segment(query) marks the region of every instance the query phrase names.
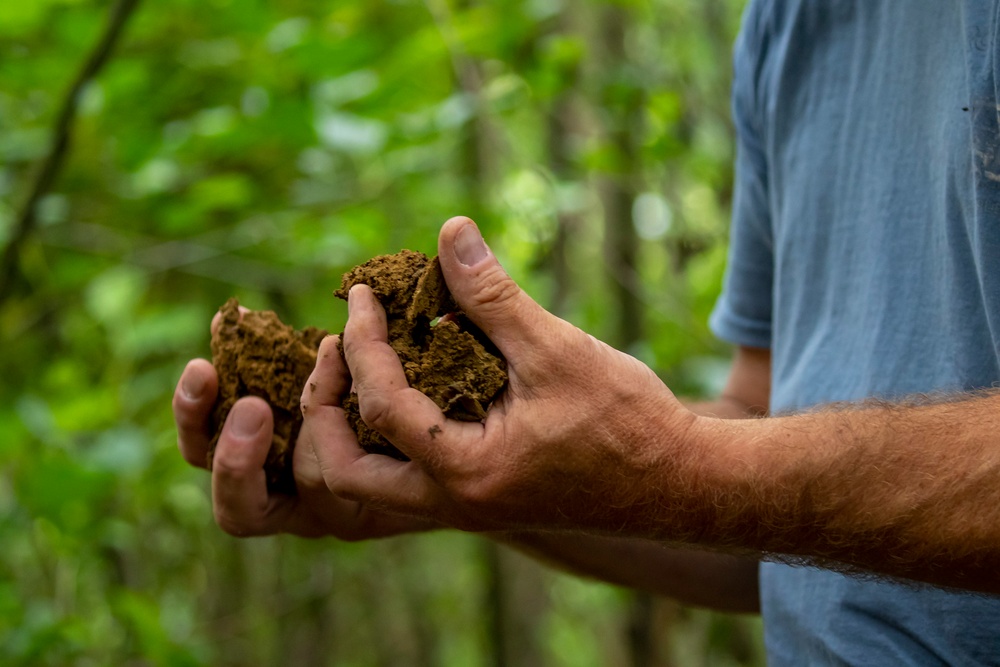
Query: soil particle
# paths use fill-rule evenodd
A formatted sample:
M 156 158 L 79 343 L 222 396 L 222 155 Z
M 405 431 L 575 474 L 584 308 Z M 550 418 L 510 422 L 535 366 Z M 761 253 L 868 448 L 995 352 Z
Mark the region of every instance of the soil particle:
M 449 419 L 478 422 L 507 383 L 506 363 L 497 349 L 473 323 L 460 312 L 445 284 L 437 258 L 429 259 L 420 252 L 404 250 L 394 255 L 378 256 L 345 274 L 337 296 L 345 300 L 351 287 L 359 282 L 369 285 L 386 312 L 389 342 L 402 364 L 408 383 L 432 399 Z M 272 311 L 251 311 L 240 314 L 237 299 L 231 299 L 222 307 L 220 323 L 212 340 L 213 363 L 219 376 L 219 398 L 212 417 L 217 431 L 210 445 L 209 466 L 225 418 L 238 398 L 249 395 L 259 396 L 271 405 L 274 416 L 274 438 L 265 466 L 270 490 L 294 494 L 294 479 L 291 472 L 292 452 L 303 419 L 299 407 L 300 395 L 316 362 L 317 349 L 326 332 L 312 327 L 298 331 L 282 323 Z M 407 458 L 393 445 L 361 419 L 356 393 L 343 398 L 342 406 L 362 448 L 371 453 L 381 453 L 400 459 Z M 428 434 L 433 440 L 443 430 L 438 424 L 428 427 Z

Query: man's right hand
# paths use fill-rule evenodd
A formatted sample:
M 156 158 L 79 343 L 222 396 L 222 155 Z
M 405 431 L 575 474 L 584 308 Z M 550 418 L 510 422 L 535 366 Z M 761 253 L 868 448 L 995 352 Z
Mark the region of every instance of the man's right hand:
M 213 456 L 212 473 L 212 496 L 215 519 L 223 530 L 235 536 L 251 536 L 286 533 L 309 537 L 331 536 L 344 540 L 353 541 L 432 529 L 436 526 L 427 521 L 374 510 L 332 494 L 326 486 L 313 446 L 310 426 L 304 426 L 298 438 L 293 458 L 293 468 L 298 494 L 293 496 L 268 492 L 263 466 L 272 440 L 273 417 L 269 406 L 261 398 L 247 397 L 236 402 L 227 419 Z M 212 438 L 211 412 L 217 396 L 218 378 L 211 363 L 203 359 L 189 361 L 176 387 L 172 404 L 178 431 L 178 447 L 190 465 L 203 468 L 207 466 L 209 444 Z M 350 377 L 336 347 L 336 336 L 324 340 L 319 350 L 317 364 L 302 396 L 307 414 L 311 404 L 318 408 L 317 421 L 321 422 L 327 438 L 334 430 L 340 437 L 355 438 L 339 405 L 350 386 Z

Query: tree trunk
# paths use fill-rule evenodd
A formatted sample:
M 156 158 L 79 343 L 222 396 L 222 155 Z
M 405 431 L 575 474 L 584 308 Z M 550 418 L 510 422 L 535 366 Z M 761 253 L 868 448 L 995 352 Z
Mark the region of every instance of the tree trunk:
M 618 310 L 611 342 L 622 351 L 630 351 L 644 339 L 644 311 L 638 262 L 639 242 L 633 219 L 633 205 L 639 193 L 642 170 L 641 149 L 645 95 L 640 81 L 634 80 L 634 69 L 629 67 L 625 45 L 631 18 L 626 8 L 621 6 L 609 6 L 603 11 L 601 36 L 605 66 L 602 75 L 602 100 L 607 121 L 606 141 L 613 156 L 612 170 L 601 178 L 601 192 L 604 211 L 604 255 L 611 288 L 612 299 Z M 656 601 L 651 594 L 633 591 L 626 623 L 626 637 L 632 667 L 651 667 L 658 662 L 656 636 L 665 629 L 654 627 Z

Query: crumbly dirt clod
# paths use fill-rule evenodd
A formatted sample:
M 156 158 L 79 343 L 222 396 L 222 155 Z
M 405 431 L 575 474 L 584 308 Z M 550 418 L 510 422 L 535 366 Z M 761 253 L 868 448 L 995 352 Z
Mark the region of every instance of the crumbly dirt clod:
M 280 321 L 276 314 L 270 311 L 251 311 L 240 313 L 238 301 L 231 297 L 220 310 L 221 317 L 211 342 L 213 361 L 219 380 L 219 396 L 212 416 L 217 431 L 209 447 L 209 468 L 226 417 L 237 399 L 244 396 L 259 396 L 270 404 L 274 420 L 274 435 L 265 465 L 268 489 L 284 493 L 294 493 L 295 485 L 292 473 L 292 451 L 302 423 L 299 406 L 302 390 L 315 365 L 318 345 L 328 333 L 312 326 L 298 331 Z
M 459 311 L 445 283 L 437 257 L 429 259 L 421 253 L 404 250 L 394 255 L 378 256 L 345 274 L 341 288 L 334 294 L 345 300 L 351 287 L 360 283 L 369 285 L 386 312 L 389 343 L 401 361 L 408 383 L 432 399 L 448 418 L 465 421 L 478 421 L 484 418 L 489 405 L 504 387 L 507 380 L 506 363 L 499 352 L 480 330 Z M 405 458 L 393 445 L 361 419 L 356 395 L 351 394 L 343 403 L 349 421 L 358 436 L 361 447 L 370 452 Z
M 378 256 L 345 274 L 337 296 L 345 300 L 351 287 L 361 282 L 370 286 L 386 312 L 389 343 L 399 357 L 409 384 L 431 398 L 449 419 L 479 421 L 507 382 L 506 361 L 484 334 L 459 311 L 443 279 L 438 260 L 408 249 L 394 255 Z M 302 391 L 316 363 L 317 348 L 327 332 L 311 327 L 298 331 L 282 323 L 272 311 L 240 311 L 236 299 L 231 299 L 222 307 L 220 321 L 212 340 L 213 363 L 219 376 L 219 397 L 212 416 L 217 431 L 210 445 L 209 466 L 226 417 L 238 398 L 249 395 L 259 396 L 271 405 L 274 416 L 274 436 L 265 466 L 269 489 L 293 494 L 295 487 L 291 466 L 294 445 L 303 421 L 299 406 Z M 342 406 L 363 450 L 406 459 L 400 451 L 361 419 L 356 394 L 345 396 Z

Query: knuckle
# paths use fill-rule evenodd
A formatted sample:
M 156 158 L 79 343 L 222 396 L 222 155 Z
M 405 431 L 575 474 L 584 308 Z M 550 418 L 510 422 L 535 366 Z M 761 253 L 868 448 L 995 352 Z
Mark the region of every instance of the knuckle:
M 218 478 L 226 482 L 240 482 L 246 479 L 254 472 L 243 457 L 236 457 L 231 454 L 224 456 L 217 455 L 213 458 L 212 467 L 212 472 Z
M 312 491 L 318 489 L 326 489 L 325 481 L 318 467 L 314 465 L 303 465 L 295 466 L 293 463 L 293 475 L 298 489 Z
M 341 499 L 350 501 L 354 499 L 342 474 L 337 470 L 329 466 L 323 466 L 320 471 L 323 483 L 327 491 Z
M 351 500 L 345 489 L 341 477 L 332 471 L 323 470 L 322 475 L 322 488 L 327 492 L 345 500 Z
M 381 432 L 392 425 L 393 419 L 393 403 L 390 396 L 382 392 L 372 391 L 362 398 L 359 397 L 359 409 L 362 420 L 369 426 Z
M 507 307 L 518 299 L 521 292 L 520 288 L 498 265 L 489 269 L 493 275 L 486 276 L 480 290 L 471 297 L 474 306 L 482 308 L 484 307 L 501 309 Z
M 304 415 L 310 406 L 311 399 L 316 386 L 315 380 L 313 379 L 313 375 L 310 375 L 302 390 L 299 399 L 299 407 Z

